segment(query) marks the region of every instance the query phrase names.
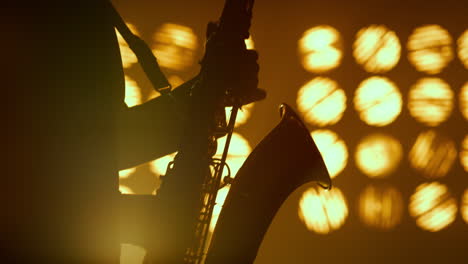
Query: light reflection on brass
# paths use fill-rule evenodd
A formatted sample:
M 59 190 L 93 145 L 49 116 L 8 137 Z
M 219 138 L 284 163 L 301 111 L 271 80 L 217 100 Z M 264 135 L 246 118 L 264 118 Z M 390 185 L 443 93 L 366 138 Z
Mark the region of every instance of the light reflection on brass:
M 316 144 L 318 149 L 322 155 L 323 159 L 331 178 L 335 177 L 346 167 L 348 159 L 348 151 L 344 141 L 340 138 L 337 134 L 330 130 L 316 130 L 311 133 L 311 135 Z
M 319 126 L 323 126 L 335 124 L 341 119 L 346 108 L 346 96 L 344 91 L 340 88 L 336 82 L 328 78 L 322 77 L 318 77 L 305 84 L 298 92 L 297 103 L 299 111 L 302 113 L 306 122 Z

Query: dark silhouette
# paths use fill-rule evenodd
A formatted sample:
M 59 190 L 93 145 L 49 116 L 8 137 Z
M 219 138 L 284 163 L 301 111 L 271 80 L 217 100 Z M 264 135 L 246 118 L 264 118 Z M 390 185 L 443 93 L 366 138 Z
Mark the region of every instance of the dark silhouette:
M 107 0 L 91 1 L 42 1 L 24 6 L 4 6 L 2 12 L 2 45 L 2 77 L 6 113 L 3 142 L 7 170 L 2 176 L 0 235 L 0 248 L 4 263 L 119 263 L 119 240 L 118 223 L 119 213 L 118 170 L 147 161 L 177 150 L 186 115 L 188 98 L 186 91 L 191 82 L 174 92 L 175 101 L 165 95 L 137 107 L 127 108 L 124 102 L 124 77 L 119 50 Z M 242 69 L 241 76 L 247 86 L 256 88 L 258 67 L 254 53 L 247 53 L 239 58 L 219 56 L 217 71 L 210 72 L 229 79 L 230 71 Z M 213 54 L 221 54 L 222 50 L 215 50 Z M 248 67 L 234 67 L 242 64 Z

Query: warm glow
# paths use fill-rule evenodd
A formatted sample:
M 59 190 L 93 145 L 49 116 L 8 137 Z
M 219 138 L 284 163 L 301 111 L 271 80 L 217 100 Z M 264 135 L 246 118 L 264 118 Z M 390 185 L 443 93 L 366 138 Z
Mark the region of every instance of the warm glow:
M 458 54 L 460 61 L 464 64 L 465 68 L 467 68 L 468 70 L 468 30 L 465 30 L 464 32 L 459 38 L 457 42 L 458 46 Z
M 403 211 L 403 200 L 402 195 L 395 187 L 383 185 L 382 186 L 368 185 L 360 195 L 359 202 L 359 215 L 364 224 L 370 227 L 385 230 L 391 229 L 401 222 Z
M 175 153 L 172 153 L 157 159 L 150 162 L 149 161 L 150 170 L 155 174 L 159 176 L 167 174 L 166 173 L 167 167 L 170 162 L 174 160 L 175 157 L 177 152 L 173 152 Z
M 402 98 L 400 92 L 394 83 L 383 77 L 372 77 L 363 81 L 359 86 L 355 93 L 354 101 L 354 105 L 359 114 L 360 118 L 369 125 L 378 126 L 384 126 L 393 122 L 400 114 L 402 106 Z
M 198 41 L 196 36 L 191 28 L 181 25 L 167 23 L 167 24 L 162 25 L 154 35 L 153 39 L 154 39 L 153 51 L 158 59 L 160 66 L 172 70 L 181 71 L 195 64 L 195 53 L 198 46 Z
M 378 73 L 389 71 L 397 64 L 400 58 L 401 46 L 398 38 L 394 31 L 389 30 L 385 25 L 373 25 L 362 29 L 357 33 L 353 48 L 353 54 L 356 60 L 367 72 Z
M 251 115 L 251 113 L 255 104 L 256 103 L 252 103 L 245 105 L 240 109 L 238 111 L 236 118 L 235 127 L 241 126 L 247 122 Z M 225 110 L 226 114 L 227 122 L 229 122 L 230 114 L 231 116 L 232 107 L 226 107 Z
M 411 166 L 428 178 L 439 178 L 445 176 L 451 168 L 456 158 L 457 154 L 455 143 L 450 139 L 437 133 L 433 129 L 420 134 L 417 138 L 409 153 L 409 158 Z
M 452 39 L 448 31 L 438 25 L 427 25 L 416 28 L 410 36 L 407 44 L 409 61 L 415 66 L 418 71 L 430 74 L 436 74 L 441 72 L 449 63 L 453 58 L 452 43 Z
M 460 110 L 464 117 L 468 120 L 468 82 L 466 82 L 462 88 L 460 92 L 459 101 Z
M 121 244 L 120 263 L 121 264 L 138 264 L 143 263 L 146 254 L 146 250 L 143 248 L 135 245 L 129 244 Z
M 127 106 L 130 107 L 137 105 L 142 104 L 142 96 L 140 87 L 139 87 L 135 81 L 128 76 L 126 74 L 125 79 L 125 97 L 124 101 Z
M 215 227 L 220 214 L 224 203 L 227 196 L 229 192 L 230 188 L 230 186 L 229 185 L 224 187 L 218 191 L 217 196 L 215 201 L 215 205 L 213 209 L 213 212 L 210 224 L 210 229 L 211 233 L 213 231 Z
M 348 153 L 347 148 L 344 141 L 335 133 L 329 130 L 314 130 L 311 134 L 322 156 L 331 178 L 336 177 L 346 166 L 348 158 Z
M 124 39 L 116 29 L 116 33 L 122 59 L 122 64 L 124 68 L 127 68 L 138 61 L 137 58 Z M 132 33 L 138 36 L 139 36 L 139 34 L 134 25 L 127 23 L 128 28 L 132 31 Z
M 121 194 L 134 194 L 134 192 L 128 187 L 123 185 L 119 185 L 119 190 Z
M 445 121 L 451 114 L 453 107 L 453 93 L 449 85 L 442 80 L 437 78 L 423 78 L 418 80 L 416 84 L 411 87 L 408 100 L 408 106 L 410 113 L 416 120 L 429 126 L 436 126 Z
M 398 140 L 390 136 L 383 134 L 372 134 L 361 140 L 357 147 L 355 157 L 357 167 L 368 176 L 372 178 L 380 178 L 388 176 L 391 173 L 398 167 L 402 157 L 402 147 Z
M 127 178 L 136 171 L 136 167 L 131 168 L 122 170 L 119 171 L 119 179 L 123 179 Z
M 248 141 L 241 135 L 237 133 L 233 133 L 230 144 L 229 149 L 228 155 L 226 161 L 231 171 L 231 177 L 234 177 L 252 150 L 252 149 Z M 218 146 L 216 154 L 215 153 L 214 158 L 221 158 L 224 148 L 226 140 L 226 135 L 218 140 Z M 227 174 L 227 170 L 225 167 L 223 176 Z
M 463 194 L 460 209 L 461 207 L 461 213 L 463 218 L 468 225 L 468 189 L 465 189 L 464 193 Z
M 468 135 L 466 135 L 462 143 L 460 155 L 460 159 L 463 169 L 464 167 L 465 172 L 468 172 Z
M 299 51 L 301 58 L 303 67 L 308 71 L 318 73 L 328 71 L 335 68 L 340 64 L 343 54 L 342 55 L 341 38 L 339 32 L 330 26 L 323 25 L 321 26 L 313 27 L 305 32 L 299 42 Z
M 410 199 L 409 209 L 410 215 L 416 219 L 416 224 L 421 228 L 428 231 L 435 232 L 439 231 L 451 224 L 456 219 L 457 209 L 456 200 L 451 195 L 446 185 L 436 182 L 425 183 L 418 186 Z
M 246 48 L 249 50 L 254 50 L 255 48 L 255 44 L 253 40 L 252 35 L 250 35 L 248 39 L 245 40 Z
M 341 119 L 346 108 L 346 96 L 344 91 L 340 88 L 336 82 L 328 78 L 321 77 L 317 77 L 303 86 L 298 92 L 297 102 L 298 108 L 302 115 L 303 115 L 306 122 L 319 126 L 323 126 L 335 124 Z
M 306 190 L 303 194 L 300 200 L 298 213 L 301 220 L 306 226 L 308 230 L 321 234 L 326 234 L 338 229 L 344 224 L 348 215 L 348 208 L 346 200 L 342 192 L 336 187 L 334 187 L 330 190 L 325 190 L 321 188 L 313 187 Z

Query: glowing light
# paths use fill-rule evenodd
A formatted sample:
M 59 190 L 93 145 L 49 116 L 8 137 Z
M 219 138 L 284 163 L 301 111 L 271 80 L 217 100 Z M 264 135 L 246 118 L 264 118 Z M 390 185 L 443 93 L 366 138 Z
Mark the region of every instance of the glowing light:
M 441 230 L 451 224 L 456 218 L 457 209 L 456 200 L 451 195 L 447 187 L 444 185 L 437 182 L 430 183 L 425 183 L 420 185 L 416 188 L 415 192 L 410 198 L 409 211 L 411 216 L 416 219 L 416 224 L 423 229 L 432 232 L 436 232 Z
M 121 264 L 132 264 L 143 263 L 146 254 L 146 250 L 143 248 L 135 245 L 129 244 L 121 244 L 120 263 Z
M 249 50 L 254 50 L 255 48 L 255 44 L 253 40 L 252 35 L 250 35 L 248 39 L 245 40 L 246 48 Z
M 461 206 L 460 205 L 461 209 L 462 216 L 465 222 L 468 224 L 468 189 L 465 189 L 465 190 L 462 197 Z
M 346 166 L 348 158 L 348 153 L 347 148 L 344 141 L 335 133 L 329 130 L 314 130 L 311 134 L 323 158 L 331 178 L 336 177 Z
M 250 117 L 255 103 L 252 103 L 242 106 L 242 109 L 239 109 L 236 119 L 235 126 L 236 127 L 240 126 L 246 123 Z M 227 122 L 229 122 L 230 114 L 231 116 L 232 107 L 226 107 L 225 110 L 226 114 Z
M 372 178 L 379 178 L 388 176 L 391 173 L 398 167 L 402 157 L 402 147 L 398 140 L 390 136 L 382 134 L 373 134 L 365 137 L 358 145 L 356 151 L 356 163 L 358 168 L 367 175 Z
M 213 212 L 210 224 L 210 231 L 213 232 L 222 209 L 223 205 L 228 194 L 230 189 L 230 187 L 229 185 L 224 187 L 218 191 L 217 196 L 215 202 L 216 203 L 213 209 Z
M 401 222 L 403 211 L 403 199 L 401 194 L 395 187 L 383 185 L 384 186 L 368 185 L 360 195 L 359 202 L 359 214 L 361 219 L 367 226 L 378 229 L 385 230 L 391 229 Z
M 395 84 L 386 78 L 382 77 L 372 77 L 363 81 L 359 86 L 355 93 L 354 101 L 354 105 L 359 114 L 360 118 L 369 125 L 378 126 L 384 126 L 393 122 L 401 112 L 402 104 L 402 98 L 400 93 Z
M 460 110 L 465 118 L 466 119 L 468 120 L 468 82 L 466 82 L 462 88 L 460 92 L 460 98 L 459 96 L 460 104 Z
M 325 72 L 335 68 L 340 64 L 343 54 L 342 55 L 341 38 L 339 32 L 335 29 L 326 25 L 314 27 L 305 32 L 299 42 L 299 52 L 302 59 L 302 66 L 308 71 L 318 73 Z
M 459 38 L 457 42 L 458 46 L 458 54 L 460 61 L 464 64 L 465 68 L 467 68 L 468 70 L 468 30 L 465 30 L 464 32 Z
M 319 126 L 323 126 L 335 124 L 341 119 L 346 108 L 346 96 L 344 91 L 340 89 L 337 83 L 329 78 L 317 77 L 303 86 L 298 92 L 297 103 L 299 111 L 302 113 L 306 122 Z
M 173 152 L 175 153 L 172 153 L 157 159 L 150 162 L 149 163 L 150 170 L 155 174 L 158 175 L 164 175 L 166 174 L 166 170 L 169 163 L 174 160 L 175 156 L 176 156 L 177 152 Z
M 233 133 L 230 144 L 229 151 L 226 161 L 230 168 L 231 172 L 231 177 L 234 177 L 252 150 L 252 149 L 248 141 L 241 135 L 237 133 Z M 218 139 L 218 146 L 216 154 L 215 153 L 214 158 L 221 158 L 226 140 L 226 136 Z M 227 175 L 227 170 L 225 167 L 223 175 Z
M 320 188 L 313 187 L 308 189 L 303 193 L 299 203 L 299 210 L 298 212 L 300 220 L 304 223 L 308 230 L 321 234 L 327 234 L 340 228 L 345 222 L 348 215 L 348 208 L 346 200 L 342 192 L 336 187 L 334 187 L 330 190 L 324 190 Z
M 123 179 L 127 178 L 136 171 L 136 169 L 134 166 L 133 168 L 129 168 L 124 170 L 120 170 L 119 173 L 119 179 Z
M 468 171 L 468 135 L 466 135 L 462 143 L 462 148 L 460 154 L 460 159 L 462 166 L 467 173 Z
M 389 30 L 385 25 L 373 25 L 362 29 L 357 33 L 353 48 L 354 46 L 353 54 L 357 62 L 367 71 L 373 73 L 379 73 L 391 70 L 398 62 L 400 58 L 401 46 L 398 38 L 394 31 Z
M 115 31 L 116 33 L 122 59 L 122 64 L 124 68 L 127 68 L 138 61 L 135 55 L 128 45 L 124 39 L 116 29 Z M 135 26 L 129 23 L 127 23 L 128 28 L 132 31 L 132 33 L 138 36 L 139 36 L 139 34 Z
M 409 153 L 409 158 L 411 166 L 428 178 L 439 178 L 445 176 L 452 166 L 456 158 L 457 152 L 454 141 L 439 134 L 433 130 L 429 130 L 420 134 L 417 138 Z
M 430 126 L 437 126 L 449 117 L 453 108 L 453 93 L 449 85 L 442 80 L 437 78 L 423 78 L 410 88 L 408 107 L 411 115 L 420 122 Z
M 418 71 L 430 74 L 436 74 L 441 72 L 449 63 L 453 58 L 452 43 L 452 39 L 448 31 L 438 25 L 427 25 L 416 28 L 410 36 L 407 44 L 409 61 L 413 64 Z
M 161 26 L 152 39 L 154 39 L 153 51 L 158 59 L 160 66 L 172 70 L 181 71 L 195 64 L 195 53 L 198 46 L 197 38 L 192 29 L 186 26 L 168 23 Z
M 125 100 L 124 98 L 125 104 L 129 107 L 130 107 L 144 103 L 142 101 L 141 89 L 137 84 L 137 83 L 129 77 L 125 75 Z
M 119 190 L 121 194 L 134 194 L 134 192 L 128 187 L 123 185 L 119 185 Z

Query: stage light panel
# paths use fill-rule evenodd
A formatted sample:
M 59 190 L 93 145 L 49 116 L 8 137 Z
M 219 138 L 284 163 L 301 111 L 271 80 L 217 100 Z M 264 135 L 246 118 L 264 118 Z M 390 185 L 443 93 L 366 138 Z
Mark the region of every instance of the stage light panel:
M 302 37 L 299 41 L 298 45 L 299 53 L 301 60 L 301 62 L 305 70 L 315 73 L 323 73 L 338 67 L 341 61 L 343 55 L 342 48 L 342 43 L 340 33 L 333 27 L 326 25 L 321 25 L 310 29 L 303 33 Z
M 457 41 L 458 47 L 458 55 L 461 62 L 462 62 L 466 69 L 468 69 L 468 30 L 465 30 L 463 34 L 461 35 Z
M 125 40 L 116 29 L 115 31 L 116 33 L 121 55 L 122 60 L 122 64 L 124 68 L 129 68 L 130 66 L 138 61 L 136 56 L 133 52 L 128 45 Z M 134 34 L 138 36 L 139 36 L 139 34 L 135 26 L 129 23 L 126 23 L 128 27 L 132 32 Z
M 318 77 L 305 84 L 298 92 L 297 101 L 298 109 L 303 116 L 305 121 L 311 124 L 322 127 L 328 125 L 332 125 L 336 123 L 341 119 L 346 108 L 346 97 L 345 93 L 336 82 L 328 78 L 322 77 Z
M 407 43 L 408 55 L 409 60 L 418 71 L 429 74 L 435 74 L 439 73 L 451 62 L 454 57 L 452 47 L 452 38 L 447 30 L 438 25 L 425 25 L 415 29 L 410 36 Z
M 311 187 L 304 192 L 300 198 L 298 214 L 300 219 L 305 225 L 307 229 L 313 232 L 321 234 L 327 234 L 340 228 L 346 221 L 348 214 L 348 207 L 345 197 L 339 188 L 334 187 L 330 190 L 325 190 L 319 187 Z
M 356 39 L 353 45 L 353 55 L 358 64 L 360 64 L 368 73 L 379 73 L 386 72 L 394 68 L 400 59 L 401 47 L 400 42 L 395 32 L 389 29 L 384 25 L 372 25 L 358 31 L 356 35 Z
M 334 132 L 330 130 L 316 130 L 311 133 L 311 135 L 317 147 L 321 154 L 328 171 L 331 178 L 335 178 L 346 167 L 348 159 L 348 151 L 345 142 Z
M 369 125 L 378 127 L 385 126 L 393 122 L 398 117 L 401 112 L 402 104 L 402 99 L 401 94 L 396 85 L 387 78 L 374 76 L 362 81 L 355 93 L 354 102 L 355 109 L 359 112 L 360 119 Z
M 125 96 L 124 100 L 125 104 L 129 107 L 132 107 L 143 103 L 142 100 L 141 88 L 138 85 L 132 78 L 126 75 L 125 76 Z
M 446 185 L 436 182 L 432 182 L 430 183 L 424 183 L 418 186 L 410 198 L 409 209 L 410 214 L 416 221 L 417 226 L 425 230 L 432 232 L 437 232 L 447 227 L 455 220 L 457 212 L 457 206 L 455 198 L 453 198 Z

